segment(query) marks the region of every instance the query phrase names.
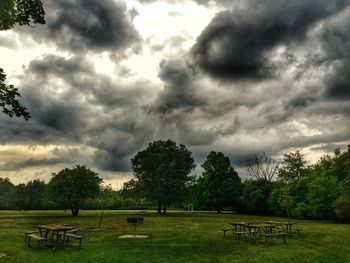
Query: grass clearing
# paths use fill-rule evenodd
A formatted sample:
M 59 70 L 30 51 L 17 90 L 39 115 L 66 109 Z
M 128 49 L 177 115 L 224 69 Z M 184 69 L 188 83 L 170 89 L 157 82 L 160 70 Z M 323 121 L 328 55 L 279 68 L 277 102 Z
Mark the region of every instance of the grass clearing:
M 300 238 L 287 239 L 286 245 L 280 242 L 268 247 L 251 244 L 232 239 L 229 232 L 224 240 L 221 229 L 229 228 L 228 223 L 232 221 L 241 221 L 252 222 L 269 220 L 280 221 L 286 221 L 286 218 L 267 217 L 233 214 L 220 214 L 205 212 L 192 212 L 170 211 L 168 216 L 159 216 L 155 212 L 123 211 L 105 211 L 101 230 L 97 230 L 100 211 L 82 211 L 80 217 L 71 217 L 69 211 L 27 211 L 23 212 L 11 211 L 0 211 L 0 252 L 8 255 L 1 258 L 0 262 L 51 262 L 95 262 L 144 262 L 277 262 L 350 262 L 350 254 L 348 250 L 350 242 L 350 227 L 346 224 L 340 224 L 328 221 L 293 220 L 303 228 Z M 31 230 L 34 224 L 59 223 L 68 224 L 79 228 L 79 233 L 84 236 L 81 250 L 70 248 L 55 250 L 48 248 L 37 249 L 33 248 L 27 248 L 24 242 L 24 231 Z M 151 235 L 146 239 L 119 239 L 119 235 L 133 234 L 133 229 L 125 220 L 129 217 L 144 217 L 144 224 L 137 228 L 137 234 Z

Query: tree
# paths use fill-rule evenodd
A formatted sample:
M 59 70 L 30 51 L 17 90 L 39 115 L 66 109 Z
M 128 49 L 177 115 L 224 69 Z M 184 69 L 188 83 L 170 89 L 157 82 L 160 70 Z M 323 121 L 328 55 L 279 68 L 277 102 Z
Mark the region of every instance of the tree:
M 300 152 L 298 149 L 295 153 L 291 152 L 283 155 L 283 159 L 281 163 L 281 167 L 278 170 L 278 176 L 279 178 L 287 183 L 292 183 L 296 181 L 302 177 L 306 175 L 306 161 L 304 157 Z
M 243 192 L 242 197 L 243 212 L 251 214 L 268 215 L 272 214 L 272 209 L 270 205 L 271 201 L 270 202 L 270 197 L 277 183 L 278 182 L 272 182 L 265 180 L 246 180 L 244 183 L 244 188 Z
M 37 179 L 27 182 L 27 184 L 20 184 L 16 186 L 15 187 L 15 192 L 13 196 L 13 205 L 15 209 L 21 210 L 42 209 L 44 208 L 43 199 L 44 192 L 46 187 L 45 182 Z
M 16 24 L 21 25 L 21 26 L 26 25 L 30 26 L 33 24 L 45 24 L 45 18 L 44 20 L 45 13 L 42 4 L 40 0 L 0 0 L 0 30 L 7 30 L 11 28 Z M 30 115 L 26 108 L 20 105 L 19 100 L 20 95 L 17 89 L 12 85 L 5 84 L 6 76 L 2 68 L 0 68 L 0 106 L 5 114 L 11 117 L 15 116 L 18 117 L 22 117 L 26 120 L 30 119 Z
M 151 200 L 158 201 L 158 213 L 161 213 L 161 208 L 163 204 L 163 214 L 166 214 L 167 203 L 177 201 L 183 196 L 187 183 L 193 179 L 187 175 L 195 168 L 194 161 L 191 154 L 184 145 L 180 144 L 179 146 L 174 142 L 170 140 L 165 141 L 159 140 L 149 144 L 146 149 L 137 153 L 134 158 L 131 159 L 132 166 L 137 183 L 142 190 L 142 192 Z
M 247 160 L 246 165 L 247 170 L 249 174 L 253 179 L 258 180 L 263 179 L 268 181 L 272 181 L 277 173 L 279 164 L 279 162 L 264 152 L 261 154 L 255 154 L 253 158 Z
M 90 197 L 94 197 L 98 195 L 100 191 L 100 186 L 102 179 L 98 177 L 98 174 L 90 170 L 84 166 L 77 165 L 72 169 L 65 168 L 56 174 L 54 172 L 53 176 L 47 186 L 46 193 L 47 198 L 60 204 L 65 207 L 71 208 L 72 216 L 78 216 L 79 210 L 84 200 Z
M 8 178 L 0 178 L 0 209 L 12 209 L 13 197 L 15 191 L 15 187 Z
M 239 202 L 239 198 L 242 192 L 242 187 L 241 180 L 237 173 L 231 165 L 229 158 L 225 156 L 222 152 L 217 152 L 211 151 L 206 160 L 202 165 L 204 171 L 199 181 L 201 195 L 203 196 L 202 199 L 216 208 L 217 213 L 220 213 L 222 208 L 226 206 L 237 207 Z

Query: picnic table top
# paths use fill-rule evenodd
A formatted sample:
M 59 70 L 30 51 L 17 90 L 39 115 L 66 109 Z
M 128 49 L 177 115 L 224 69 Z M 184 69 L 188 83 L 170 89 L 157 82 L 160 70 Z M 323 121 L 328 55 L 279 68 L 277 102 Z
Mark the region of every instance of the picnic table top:
M 294 222 L 286 222 L 272 221 L 264 221 L 264 223 L 271 224 L 279 224 L 282 225 L 280 224 L 288 225 L 292 225 L 296 223 Z
M 40 229 L 44 229 L 56 231 L 68 231 L 74 229 L 74 227 L 64 225 L 56 224 L 44 224 L 42 225 L 36 225 L 35 227 Z
M 228 224 L 235 225 L 245 225 L 248 223 L 244 222 L 231 222 Z

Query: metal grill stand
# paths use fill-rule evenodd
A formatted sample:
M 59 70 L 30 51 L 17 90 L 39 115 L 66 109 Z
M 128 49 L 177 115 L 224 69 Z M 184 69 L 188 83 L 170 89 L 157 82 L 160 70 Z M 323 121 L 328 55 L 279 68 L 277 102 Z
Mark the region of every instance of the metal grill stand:
M 133 225 L 134 234 L 134 238 L 136 235 L 136 227 L 138 224 L 142 224 L 144 220 L 143 218 L 127 218 L 127 221 L 128 223 Z

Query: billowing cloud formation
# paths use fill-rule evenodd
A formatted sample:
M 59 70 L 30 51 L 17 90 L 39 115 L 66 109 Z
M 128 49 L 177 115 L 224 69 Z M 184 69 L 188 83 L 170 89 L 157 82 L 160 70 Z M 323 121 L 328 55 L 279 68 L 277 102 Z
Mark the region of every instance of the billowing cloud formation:
M 272 50 L 280 45 L 289 45 L 304 40 L 309 29 L 319 20 L 336 13 L 343 9 L 349 1 L 344 0 L 331 1 L 323 0 L 309 0 L 305 1 L 293 0 L 288 2 L 276 0 L 263 1 L 257 0 L 249 0 L 244 2 L 244 6 L 235 8 L 231 11 L 224 11 L 218 14 L 200 35 L 192 51 L 193 57 L 195 62 L 201 69 L 215 77 L 234 79 L 249 78 L 264 78 L 270 76 L 275 66 L 272 60 Z
M 15 29 L 12 39 L 0 35 L 0 49 L 21 51 L 23 45 L 37 45 L 26 38 L 29 34 L 44 50 L 24 67 L 24 72 L 11 78 L 22 93 L 22 101 L 33 116 L 28 122 L 0 115 L 0 171 L 20 170 L 33 172 L 36 167 L 44 167 L 37 173 L 40 175 L 79 163 L 98 169 L 105 178 L 130 175 L 130 158 L 154 140 L 169 139 L 185 144 L 193 153 L 197 163 L 202 162 L 211 150 L 220 151 L 229 156 L 235 166 L 241 167 L 254 153 L 264 151 L 277 157 L 286 152 L 300 148 L 314 160 L 333 147 L 345 147 L 350 137 L 349 63 L 350 59 L 350 7 L 348 1 L 312 1 L 260 1 L 256 0 L 232 1 L 232 9 L 220 12 L 197 36 L 180 29 L 169 37 L 170 23 L 185 16 L 175 7 L 172 13 L 171 4 L 176 5 L 179 1 L 168 1 L 161 17 L 170 17 L 168 24 L 159 22 L 159 28 L 168 32 L 159 38 L 144 18 L 142 27 L 147 33 L 144 42 L 136 31 L 137 21 L 130 20 L 128 13 L 140 16 L 152 9 L 152 5 L 128 4 L 129 11 L 120 1 L 46 1 L 47 23 L 44 27 Z M 217 7 L 212 1 L 198 0 L 199 6 L 188 0 L 182 0 L 180 4 L 201 10 Z M 135 43 L 142 46 L 143 53 L 135 53 L 130 49 Z M 32 151 L 30 145 L 37 145 L 45 150 Z M 223 9 L 226 1 L 218 1 Z M 152 65 L 160 65 L 151 69 Z
M 122 170 L 129 169 L 129 156 L 139 147 L 147 142 L 153 131 L 152 124 L 148 122 L 143 114 L 142 105 L 152 99 L 152 85 L 144 80 L 132 81 L 128 83 L 115 82 L 105 75 L 98 74 L 90 63 L 82 57 L 74 57 L 69 59 L 53 55 L 48 55 L 41 59 L 31 62 L 25 73 L 25 79 L 21 87 L 23 100 L 33 116 L 29 122 L 25 123 L 21 120 L 10 121 L 1 116 L 4 120 L 0 134 L 2 141 L 8 143 L 29 142 L 59 144 L 83 144 L 95 149 L 93 163 L 102 169 L 113 170 Z
M 114 51 L 121 50 L 127 48 L 134 43 L 139 41 L 140 37 L 131 20 L 132 18 L 128 16 L 125 3 L 106 0 L 92 1 L 94 0 L 64 0 L 60 1 L 48 1 L 45 5 L 47 25 L 40 26 L 36 29 L 19 28 L 18 30 L 25 31 L 34 36 L 36 41 L 46 41 L 49 39 L 55 43 L 59 49 L 67 49 L 75 52 L 96 51 L 101 51 L 105 50 Z

